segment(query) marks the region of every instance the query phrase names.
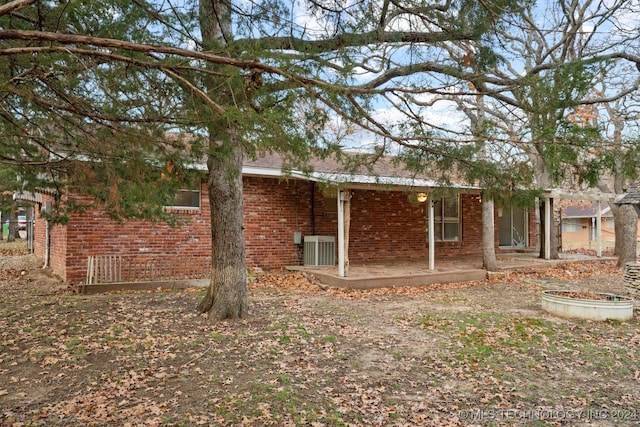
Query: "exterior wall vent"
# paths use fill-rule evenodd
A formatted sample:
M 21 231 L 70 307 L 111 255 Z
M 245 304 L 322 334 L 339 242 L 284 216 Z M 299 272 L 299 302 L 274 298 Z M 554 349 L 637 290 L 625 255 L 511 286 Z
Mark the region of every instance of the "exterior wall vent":
M 304 236 L 304 266 L 335 266 L 335 236 Z

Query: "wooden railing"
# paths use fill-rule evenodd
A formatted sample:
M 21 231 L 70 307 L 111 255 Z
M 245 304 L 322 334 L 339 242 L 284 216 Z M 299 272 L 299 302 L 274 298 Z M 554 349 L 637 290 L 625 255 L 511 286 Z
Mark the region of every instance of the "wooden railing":
M 149 255 L 145 257 L 129 255 L 97 255 L 88 257 L 87 264 L 86 285 L 116 283 L 126 283 L 206 279 L 210 277 L 211 262 L 209 257 L 194 257 L 175 255 Z

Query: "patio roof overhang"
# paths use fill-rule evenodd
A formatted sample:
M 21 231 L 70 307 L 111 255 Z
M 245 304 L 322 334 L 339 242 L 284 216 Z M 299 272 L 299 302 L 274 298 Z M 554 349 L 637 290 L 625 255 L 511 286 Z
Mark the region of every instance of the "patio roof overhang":
M 278 168 L 273 168 L 250 166 L 244 166 L 242 173 L 246 176 L 283 178 L 292 178 L 324 183 L 331 184 L 341 187 L 355 189 L 403 190 L 407 189 L 424 190 L 443 187 L 442 184 L 434 180 L 419 178 L 415 178 L 388 176 L 381 176 L 332 172 L 314 171 L 307 174 L 297 170 L 285 172 Z M 457 183 L 449 185 L 449 187 L 468 192 L 480 192 L 481 187 Z
M 335 185 L 340 189 L 337 193 L 338 215 L 338 275 L 345 278 L 348 273 L 348 233 L 350 218 L 350 195 L 349 190 L 353 189 L 384 190 L 427 192 L 434 188 L 443 188 L 442 184 L 434 180 L 412 177 L 388 176 L 381 176 L 332 172 L 315 171 L 308 173 L 294 170 L 283 172 L 281 168 L 253 166 L 244 165 L 243 170 L 243 175 L 248 176 L 282 178 L 292 178 Z M 429 224 L 428 228 L 429 254 L 429 270 L 435 270 L 435 253 L 434 249 L 435 243 L 433 217 L 434 202 L 432 198 L 428 196 L 427 205 Z M 469 193 L 479 193 L 482 189 L 476 186 L 461 184 L 454 184 L 447 187 Z
M 544 191 L 545 198 L 572 200 L 603 201 L 611 200 L 616 198 L 616 193 L 604 192 L 597 190 L 577 191 L 554 188 L 556 189 L 549 189 Z
M 36 203 L 42 203 L 43 199 L 43 195 L 44 191 L 40 191 L 35 193 L 27 191 L 17 191 L 13 193 L 13 199 L 17 201 L 24 201 Z

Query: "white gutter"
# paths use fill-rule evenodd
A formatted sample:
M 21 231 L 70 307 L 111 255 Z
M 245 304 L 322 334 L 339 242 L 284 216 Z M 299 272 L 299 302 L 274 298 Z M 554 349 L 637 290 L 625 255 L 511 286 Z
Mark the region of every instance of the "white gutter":
M 377 176 L 354 174 L 329 173 L 325 172 L 314 172 L 309 175 L 308 179 L 316 181 L 323 181 L 331 183 L 350 184 L 369 184 L 385 186 L 420 187 L 428 188 L 441 187 L 441 184 L 436 181 L 425 179 L 397 177 Z M 453 188 L 462 189 L 472 189 L 479 190 L 480 187 L 468 185 L 454 185 Z
M 283 172 L 282 169 L 275 167 L 265 167 L 261 166 L 243 165 L 242 170 L 243 176 L 269 177 L 276 178 L 293 178 L 316 182 L 320 182 L 340 184 L 352 184 L 407 187 L 427 188 L 442 187 L 437 181 L 426 179 L 386 176 L 376 176 L 360 174 L 355 174 L 331 172 L 321 172 L 315 171 L 307 174 L 297 170 L 292 170 L 288 172 Z M 473 190 L 480 190 L 481 188 L 477 186 L 456 184 L 451 188 Z M 189 166 L 196 170 L 207 171 L 206 165 L 201 163 L 194 163 Z
M 45 221 L 45 247 L 44 262 L 43 269 L 48 267 L 49 263 L 50 253 L 50 240 L 49 225 L 49 221 L 47 218 Z

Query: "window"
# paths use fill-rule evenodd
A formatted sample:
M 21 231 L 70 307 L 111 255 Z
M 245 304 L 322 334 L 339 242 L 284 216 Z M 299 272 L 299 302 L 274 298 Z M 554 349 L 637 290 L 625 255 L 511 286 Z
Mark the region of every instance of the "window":
M 170 207 L 189 208 L 200 208 L 200 190 L 181 189 L 177 193 L 173 205 Z
M 580 232 L 582 228 L 581 223 L 579 218 L 566 218 L 562 220 L 562 231 L 565 232 Z
M 324 214 L 327 215 L 333 215 L 337 214 L 338 210 L 337 199 L 337 195 L 336 195 L 332 197 L 323 197 Z
M 454 197 L 448 197 L 437 200 L 434 201 L 434 235 L 436 241 L 460 241 L 459 201 L 458 195 Z

